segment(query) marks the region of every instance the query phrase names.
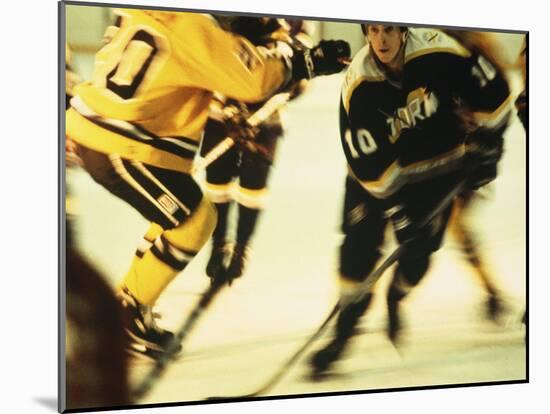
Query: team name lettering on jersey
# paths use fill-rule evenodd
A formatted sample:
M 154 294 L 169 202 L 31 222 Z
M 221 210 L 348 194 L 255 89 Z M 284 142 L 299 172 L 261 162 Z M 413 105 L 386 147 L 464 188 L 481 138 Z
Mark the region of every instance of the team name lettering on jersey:
M 418 88 L 408 94 L 407 101 L 407 105 L 403 107 L 398 108 L 393 116 L 387 118 L 386 122 L 390 127 L 390 134 L 389 138 L 390 142 L 395 143 L 399 137 L 403 129 L 407 128 L 411 128 L 415 126 L 417 122 L 428 118 L 436 112 L 439 105 L 439 102 L 436 96 L 433 92 L 427 92 L 425 88 Z

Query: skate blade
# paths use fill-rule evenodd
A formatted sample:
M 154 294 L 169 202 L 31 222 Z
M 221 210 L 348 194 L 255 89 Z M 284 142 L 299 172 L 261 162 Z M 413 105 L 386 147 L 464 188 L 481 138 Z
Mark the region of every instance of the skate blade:
M 126 353 L 133 359 L 137 361 L 153 363 L 166 356 L 166 352 L 156 350 L 148 348 L 140 344 L 132 344 L 126 349 Z M 171 360 L 175 360 L 179 359 L 180 355 L 175 354 L 170 357 Z
M 129 337 L 131 341 L 131 346 L 135 345 L 140 347 L 140 349 L 147 348 L 147 349 L 161 353 L 165 353 L 167 348 L 162 346 L 158 344 L 144 339 L 134 334 L 130 330 L 126 329 L 126 332 Z M 182 348 L 180 343 L 174 352 L 174 354 L 178 354 Z
M 303 376 L 303 381 L 308 382 L 313 382 L 317 383 L 326 381 L 330 381 L 341 378 L 345 377 L 345 375 L 332 370 L 319 371 L 314 369 L 308 373 Z

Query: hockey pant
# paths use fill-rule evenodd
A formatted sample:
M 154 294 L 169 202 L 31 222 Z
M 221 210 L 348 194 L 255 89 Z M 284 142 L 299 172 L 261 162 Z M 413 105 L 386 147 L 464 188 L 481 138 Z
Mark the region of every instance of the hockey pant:
M 151 222 L 151 226 L 138 249 L 130 269 L 122 282 L 141 304 L 152 305 L 170 282 L 188 263 L 208 240 L 215 226 L 216 220 L 216 209 L 203 195 L 199 187 L 190 175 L 184 173 L 156 167 L 139 162 L 121 158 L 115 154 L 104 154 L 79 145 L 77 149 L 85 168 L 94 180 L 120 199 L 124 200 Z
M 262 155 L 234 146 L 209 166 L 206 172 L 207 183 L 206 184 L 207 194 L 214 203 L 225 203 L 235 200 L 240 204 L 252 209 L 259 209 L 264 208 L 267 194 L 267 182 L 271 166 L 271 162 Z M 282 127 L 280 123 L 261 125 L 254 143 L 260 145 L 269 154 L 268 158 L 273 159 L 276 149 L 278 139 L 282 134 Z M 209 119 L 206 126 L 201 151 L 203 156 L 226 137 L 226 130 L 224 124 L 218 120 Z M 237 177 L 239 181 L 238 186 L 234 189 L 232 183 Z
M 381 256 L 381 249 L 384 243 L 386 226 L 388 220 L 385 216 L 383 203 L 369 194 L 353 179 L 348 177 L 346 183 L 343 223 L 344 240 L 340 249 L 340 262 L 339 269 L 342 286 L 342 295 L 352 294 L 356 286 L 365 280 L 374 269 Z M 400 298 L 406 295 L 412 288 L 418 284 L 428 269 L 431 254 L 440 248 L 450 215 L 451 205 L 433 220 L 437 223 L 437 229 L 433 233 L 422 232 L 410 247 L 405 250 L 398 262 L 390 289 L 399 292 Z M 440 193 L 428 200 L 424 199 L 413 213 L 420 217 L 426 216 L 435 206 L 440 199 Z

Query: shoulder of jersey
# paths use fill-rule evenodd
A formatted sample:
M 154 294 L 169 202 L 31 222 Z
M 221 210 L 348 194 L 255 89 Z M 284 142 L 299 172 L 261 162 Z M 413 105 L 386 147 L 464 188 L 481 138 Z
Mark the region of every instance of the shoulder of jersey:
M 135 9 L 124 9 L 120 8 L 114 10 L 115 15 L 130 17 L 134 19 L 138 22 L 142 20 L 153 19 L 161 23 L 169 25 L 176 25 L 180 22 L 187 23 L 191 21 L 199 23 L 204 22 L 204 24 L 212 24 L 220 26 L 213 16 L 205 13 L 182 12 Z
M 433 53 L 447 53 L 464 57 L 468 57 L 472 54 L 455 39 L 438 30 L 419 28 L 411 28 L 408 32 L 408 37 L 405 52 L 405 64 L 416 58 Z
M 342 88 L 342 98 L 346 111 L 349 111 L 349 103 L 356 88 L 364 82 L 381 82 L 387 79 L 383 72 L 378 67 L 372 57 L 369 45 L 367 44 L 357 52 L 347 70 L 345 74 L 344 82 Z

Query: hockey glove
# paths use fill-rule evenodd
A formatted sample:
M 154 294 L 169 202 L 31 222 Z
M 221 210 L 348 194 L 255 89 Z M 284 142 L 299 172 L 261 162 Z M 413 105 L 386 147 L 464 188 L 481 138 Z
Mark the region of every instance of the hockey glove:
M 398 204 L 386 210 L 386 216 L 390 218 L 394 231 L 396 237 L 400 244 L 409 243 L 415 238 L 416 228 L 413 224 L 406 211 L 403 205 Z
M 292 76 L 294 80 L 306 79 L 310 79 L 317 76 L 334 74 L 339 72 L 346 67 L 349 62 L 351 51 L 350 46 L 345 40 L 323 40 L 316 46 L 311 49 L 301 49 L 295 50 L 292 59 Z
M 237 147 L 238 148 L 243 151 L 247 151 L 253 154 L 257 154 L 261 160 L 266 162 L 270 165 L 273 161 L 273 155 L 269 149 L 256 141 L 256 138 L 260 131 L 259 127 L 252 126 L 246 121 L 249 117 L 248 110 L 245 108 L 239 111 L 233 111 L 231 116 L 225 120 L 227 135 L 234 140 Z
M 501 158 L 503 153 L 503 148 L 504 142 L 502 134 L 483 130 L 479 130 L 467 138 L 467 145 L 468 151 L 466 159 L 466 172 L 468 176 L 467 181 L 469 188 L 476 190 L 494 180 L 497 176 L 497 165 Z
M 247 122 L 248 115 L 248 111 L 239 111 L 234 113 L 231 117 L 225 120 L 227 135 L 232 138 L 238 143 L 244 141 L 250 141 L 255 139 L 258 133 L 258 128 L 251 125 Z
M 414 219 L 408 214 L 406 208 L 402 205 L 396 205 L 386 211 L 386 214 L 391 220 L 396 238 L 400 245 L 406 244 L 409 248 L 412 246 L 421 246 L 421 249 L 426 248 L 426 243 L 431 243 L 431 239 L 440 231 L 445 222 L 441 214 L 437 215 L 427 222 L 419 222 L 418 218 Z

